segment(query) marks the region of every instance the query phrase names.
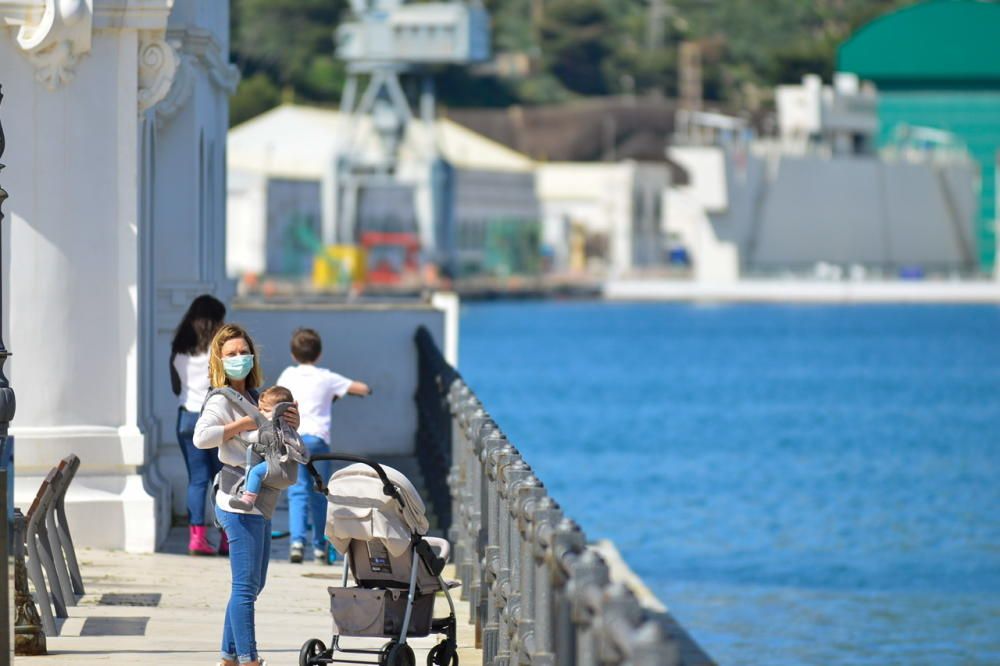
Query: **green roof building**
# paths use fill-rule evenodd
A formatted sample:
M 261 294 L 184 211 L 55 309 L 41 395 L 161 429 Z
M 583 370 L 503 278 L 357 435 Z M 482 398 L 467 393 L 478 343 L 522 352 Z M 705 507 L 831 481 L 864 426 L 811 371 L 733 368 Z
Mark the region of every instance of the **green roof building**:
M 974 225 L 980 269 L 991 271 L 995 263 L 997 215 L 997 161 L 1000 148 L 1000 3 L 975 0 L 933 0 L 887 14 L 860 28 L 838 51 L 838 71 L 856 73 L 862 79 L 872 81 L 878 89 L 879 142 L 881 146 L 892 143 L 901 125 L 929 127 L 947 131 L 962 140 L 979 167 L 981 176 L 980 199 Z

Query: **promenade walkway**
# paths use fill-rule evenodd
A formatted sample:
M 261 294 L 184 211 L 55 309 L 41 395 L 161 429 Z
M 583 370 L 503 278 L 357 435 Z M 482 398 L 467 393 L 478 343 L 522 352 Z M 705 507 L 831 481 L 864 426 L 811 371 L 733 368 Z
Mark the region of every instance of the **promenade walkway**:
M 210 666 L 217 663 L 223 613 L 228 598 L 229 560 L 216 557 L 194 558 L 186 555 L 186 528 L 175 528 L 169 536 L 165 552 L 144 555 L 80 548 L 78 554 L 88 594 L 69 612 L 71 617 L 62 624 L 60 637 L 47 637 L 49 656 L 18 657 L 18 664 L 89 666 L 121 664 L 148 664 Z M 288 563 L 288 539 L 274 540 L 267 584 L 257 604 L 257 635 L 260 652 L 270 666 L 293 666 L 298 663 L 298 651 L 305 640 L 316 637 L 329 643 L 331 624 L 326 586 L 339 584 L 342 566 L 322 566 L 308 560 L 299 565 Z M 481 664 L 481 652 L 474 650 L 474 630 L 468 623 L 468 604 L 457 604 L 461 664 Z M 412 640 L 418 664 L 425 663 L 426 653 L 435 643 L 434 637 Z M 347 645 L 362 647 L 377 647 L 385 641 L 355 640 Z M 446 600 L 439 596 L 436 616 L 448 614 Z

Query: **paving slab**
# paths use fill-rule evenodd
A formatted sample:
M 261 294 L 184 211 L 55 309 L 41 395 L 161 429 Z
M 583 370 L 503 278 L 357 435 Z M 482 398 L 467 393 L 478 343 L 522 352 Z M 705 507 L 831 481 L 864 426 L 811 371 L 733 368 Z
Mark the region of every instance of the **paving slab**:
M 18 665 L 30 663 L 77 666 L 127 664 L 214 665 L 218 660 L 224 610 L 228 599 L 230 576 L 228 559 L 220 557 L 193 557 L 186 554 L 186 528 L 174 528 L 168 538 L 164 553 L 140 554 L 82 548 L 77 552 L 87 592 L 69 612 L 70 618 L 61 621 L 61 634 L 47 639 L 49 655 L 17 658 Z M 327 586 L 340 584 L 341 565 L 327 566 L 308 560 L 300 565 L 288 562 L 288 539 L 274 540 L 267 584 L 256 605 L 256 625 L 259 651 L 270 666 L 295 666 L 302 643 L 316 637 L 328 644 L 332 631 Z M 468 622 L 468 605 L 459 602 L 457 588 L 453 593 L 459 616 L 459 653 L 461 664 L 481 664 L 481 653 L 474 648 L 474 629 Z M 426 653 L 437 641 L 437 637 L 411 639 L 418 665 L 426 663 Z M 369 639 L 343 639 L 347 647 L 378 647 L 386 641 Z M 447 602 L 441 594 L 436 603 L 435 618 L 447 615 Z

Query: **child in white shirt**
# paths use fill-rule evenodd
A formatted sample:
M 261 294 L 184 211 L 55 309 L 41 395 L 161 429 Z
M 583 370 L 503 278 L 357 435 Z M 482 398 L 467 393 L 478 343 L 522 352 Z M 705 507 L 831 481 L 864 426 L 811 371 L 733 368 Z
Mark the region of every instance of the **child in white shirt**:
M 297 364 L 286 368 L 275 383 L 287 388 L 296 396 L 301 420 L 298 432 L 310 454 L 329 451 L 332 402 L 346 395 L 367 396 L 372 392 L 367 384 L 344 377 L 327 369 L 316 366 L 322 351 L 322 340 L 314 329 L 302 328 L 295 331 L 290 344 L 292 358 Z M 311 517 L 313 531 L 312 540 L 315 558 L 318 563 L 328 563 L 328 549 L 324 534 L 326 518 L 326 499 L 313 488 L 311 478 L 304 467 L 300 469 L 297 482 L 288 489 L 290 541 L 290 562 L 301 563 L 307 538 L 308 523 Z M 326 481 L 332 472 L 330 461 L 313 463 L 321 477 Z

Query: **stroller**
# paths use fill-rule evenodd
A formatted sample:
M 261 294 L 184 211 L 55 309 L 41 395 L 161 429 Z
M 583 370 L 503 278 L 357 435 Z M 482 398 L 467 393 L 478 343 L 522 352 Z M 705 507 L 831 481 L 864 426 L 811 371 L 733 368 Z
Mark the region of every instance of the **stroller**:
M 317 638 L 306 640 L 300 651 L 299 666 L 318 666 L 334 663 L 368 663 L 380 666 L 415 666 L 415 656 L 407 638 L 441 634 L 446 637 L 432 648 L 427 658 L 427 666 L 458 666 L 455 607 L 449 591 L 456 583 L 448 584 L 440 576 L 451 549 L 447 540 L 426 536 L 428 525 L 423 502 L 409 480 L 397 470 L 362 457 L 337 453 L 321 453 L 312 456 L 307 466 L 318 490 L 328 497 L 326 535 L 337 551 L 343 555 L 344 565 L 341 587 L 328 587 L 333 621 L 333 636 L 329 647 Z M 339 645 L 341 636 L 356 637 L 385 637 L 391 640 L 379 649 L 347 649 Z M 312 463 L 321 460 L 356 462 L 334 473 L 327 488 Z M 434 599 L 439 590 L 445 593 L 450 610 L 447 618 L 433 619 Z M 337 656 L 341 654 L 377 656 L 377 661 L 356 661 Z M 354 585 L 348 586 L 349 575 L 353 577 Z

